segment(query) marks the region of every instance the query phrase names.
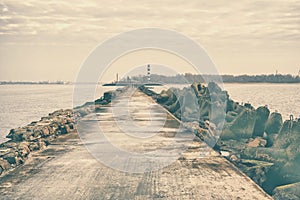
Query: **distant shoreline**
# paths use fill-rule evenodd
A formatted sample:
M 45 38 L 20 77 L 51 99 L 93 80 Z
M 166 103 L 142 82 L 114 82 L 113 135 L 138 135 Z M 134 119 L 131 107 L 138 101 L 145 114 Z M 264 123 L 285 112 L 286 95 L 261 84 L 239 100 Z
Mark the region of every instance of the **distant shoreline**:
M 300 83 L 300 76 L 298 75 L 294 76 L 290 74 L 284 74 L 286 75 L 281 74 L 255 75 L 228 75 L 196 74 L 184 73 L 186 74 L 179 74 L 171 76 L 160 75 L 156 74 L 150 74 L 151 83 L 164 84 L 191 84 L 195 82 L 206 83 L 211 82 L 222 83 L 270 83 L 274 84 L 282 83 L 291 84 Z M 0 85 L 72 85 L 81 84 L 79 85 L 88 84 L 96 84 L 91 82 L 80 82 L 82 83 L 67 81 L 0 81 Z M 129 83 L 129 84 L 136 83 L 143 83 L 147 84 L 149 81 L 147 76 L 132 76 L 118 80 L 124 84 Z M 101 84 L 108 85 L 116 84 L 116 82 L 98 82 L 97 84 Z
M 0 86 L 3 85 L 3 86 L 6 85 L 74 85 L 78 84 L 80 85 L 84 85 L 95 84 L 93 83 L 30 83 L 32 82 L 24 83 L 19 82 L 9 83 L 4 83 L 0 82 Z M 238 84 L 300 84 L 300 82 L 235 82 L 223 81 L 223 83 Z M 191 83 L 164 83 L 167 84 L 172 84 L 176 85 L 187 84 L 193 84 Z M 98 83 L 98 85 L 103 85 L 100 83 Z M 114 85 L 117 86 L 123 86 L 121 85 Z M 204 83 L 206 82 L 202 82 L 200 83 Z M 113 85 L 108 85 L 111 86 Z

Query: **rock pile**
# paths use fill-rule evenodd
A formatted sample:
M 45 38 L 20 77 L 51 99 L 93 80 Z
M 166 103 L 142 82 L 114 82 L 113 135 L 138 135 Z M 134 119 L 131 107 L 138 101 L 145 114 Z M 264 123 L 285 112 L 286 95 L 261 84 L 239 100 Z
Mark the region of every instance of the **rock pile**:
M 233 162 L 258 184 L 270 194 L 273 194 L 275 199 L 287 199 L 287 197 L 298 197 L 293 199 L 300 199 L 300 172 L 299 168 L 300 164 L 300 119 L 294 120 L 292 115 L 290 119 L 283 122 L 281 114 L 277 112 L 270 113 L 268 106 L 261 106 L 256 109 L 249 103 L 242 105 L 230 99 L 226 91 L 222 91 L 215 83 L 209 83 L 207 87 L 199 83 L 193 83 L 191 87 L 182 89 L 171 88 L 158 94 L 154 94 L 148 91 L 147 94 L 153 96 L 158 102 L 186 124 L 199 137 L 207 142 L 206 137 L 212 138 L 213 136 L 219 142 L 213 147 L 221 152 L 226 152 L 227 158 Z M 184 104 L 185 96 L 191 99 L 188 103 Z M 191 94 L 195 94 L 197 99 L 195 104 Z M 218 130 L 222 129 L 220 134 L 213 134 Z M 195 128 L 195 123 L 199 125 L 199 128 Z M 226 120 L 222 125 L 222 118 Z M 219 109 L 213 110 L 212 106 Z M 221 112 L 224 108 L 227 112 Z M 143 91 L 148 90 L 143 87 Z
M 4 143 L 0 144 L 0 175 L 4 172 L 13 168 L 25 162 L 31 152 L 43 149 L 52 141 L 56 138 L 61 135 L 67 134 L 73 131 L 76 131 L 76 121 L 80 119 L 80 118 L 101 108 L 101 106 L 109 104 L 112 100 L 118 94 L 124 90 L 118 89 L 114 91 L 105 92 L 103 96 L 93 102 L 88 102 L 81 106 L 79 106 L 73 109 L 59 110 L 49 114 L 47 117 L 42 117 L 40 121 L 30 123 L 26 126 L 14 129 L 13 128 L 7 136 L 10 140 Z
M 7 136 L 10 140 L 4 143 L 0 144 L 0 174 L 23 163 L 29 156 L 30 152 L 39 150 L 44 148 L 55 138 L 60 135 L 67 134 L 75 129 L 73 118 L 73 113 L 71 109 L 67 110 L 59 110 L 49 114 L 47 117 L 43 117 L 40 121 L 31 123 L 26 126 L 14 129 L 13 128 Z

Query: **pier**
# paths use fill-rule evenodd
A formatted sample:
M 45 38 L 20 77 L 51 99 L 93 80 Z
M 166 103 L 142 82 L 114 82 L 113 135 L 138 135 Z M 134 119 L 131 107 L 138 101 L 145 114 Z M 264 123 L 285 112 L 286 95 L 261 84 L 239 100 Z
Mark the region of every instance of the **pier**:
M 154 102 L 152 98 L 137 90 L 130 88 L 116 97 L 115 101 L 98 109 L 97 113 L 93 113 L 86 116 L 78 123 L 83 123 L 81 127 L 86 126 L 89 130 L 79 137 L 76 131 L 58 137 L 46 148 L 40 151 L 33 152 L 25 163 L 0 178 L 0 187 L 1 199 L 144 199 L 261 199 L 272 199 L 261 188 L 232 164 L 200 140 L 190 140 L 191 133 L 184 132 L 182 137 L 174 142 L 175 133 L 180 125 L 180 121 L 162 107 Z M 158 166 L 157 170 L 152 170 L 141 173 L 129 173 L 133 169 L 140 170 L 141 163 L 128 161 L 129 172 L 116 170 L 98 161 L 89 151 L 96 145 L 107 145 L 107 138 L 113 144 L 126 151 L 139 153 L 152 152 L 169 143 L 175 143 L 174 148 L 180 148 L 182 143 L 187 147 L 175 161 L 165 166 Z M 152 128 L 145 132 L 139 133 L 139 129 L 133 129 L 131 134 L 124 134 L 124 130 L 120 126 L 131 131 L 131 124 L 116 124 L 116 118 L 123 117 L 122 109 L 129 104 L 128 110 L 131 114 L 131 122 L 140 125 L 151 124 Z M 114 155 L 107 149 L 103 148 L 99 153 L 111 158 L 115 163 L 122 160 L 122 156 Z M 101 139 L 89 124 L 97 121 L 106 135 Z M 152 155 L 157 157 L 165 155 L 163 153 Z M 140 134 L 146 139 L 134 137 Z M 154 130 L 162 125 L 155 135 Z M 149 170 L 155 163 L 150 163 Z M 161 118 L 167 119 L 162 123 Z M 169 153 L 175 149 L 168 149 Z

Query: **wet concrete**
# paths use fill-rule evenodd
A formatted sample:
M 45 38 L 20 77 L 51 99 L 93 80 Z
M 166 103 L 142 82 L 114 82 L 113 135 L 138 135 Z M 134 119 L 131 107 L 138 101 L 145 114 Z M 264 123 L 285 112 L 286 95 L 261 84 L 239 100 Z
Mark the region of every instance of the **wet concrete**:
M 229 162 L 202 142 L 193 140 L 193 135 L 181 128 L 180 123 L 166 111 L 149 97 L 140 92 L 129 90 L 99 112 L 87 116 L 79 123 L 80 140 L 77 133 L 72 133 L 60 137 L 43 151 L 32 153 L 26 163 L 0 178 L 0 189 L 1 199 L 272 199 L 252 181 Z M 101 129 L 103 134 L 99 134 L 99 126 Z M 112 168 L 118 168 L 124 171 L 119 171 Z M 136 173 L 145 170 L 145 173 Z

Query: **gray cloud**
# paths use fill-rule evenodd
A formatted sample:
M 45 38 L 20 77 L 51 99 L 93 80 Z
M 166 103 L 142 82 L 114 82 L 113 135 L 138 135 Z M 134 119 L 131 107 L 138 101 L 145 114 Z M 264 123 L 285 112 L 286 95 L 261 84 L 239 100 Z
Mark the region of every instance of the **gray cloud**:
M 285 70 L 284 64 L 290 65 L 289 71 L 293 71 L 300 61 L 296 52 L 300 51 L 300 0 L 251 0 L 231 1 L 219 0 L 215 1 L 185 0 L 158 0 L 146 1 L 128 0 L 111 1 L 105 0 L 71 0 L 54 0 L 50 1 L 30 0 L 24 2 L 17 0 L 3 0 L 0 4 L 0 52 L 1 66 L 14 67 L 16 68 L 26 62 L 18 58 L 23 56 L 28 65 L 38 66 L 34 60 L 35 47 L 39 46 L 41 56 L 47 63 L 50 69 L 53 66 L 74 65 L 81 62 L 89 51 L 100 42 L 121 32 L 144 27 L 154 27 L 172 29 L 188 36 L 202 44 L 215 55 L 216 61 L 220 64 L 227 67 L 225 71 L 237 73 L 233 66 L 252 65 L 268 66 L 267 71 L 271 71 L 274 65 L 281 64 Z M 26 49 L 14 57 L 14 52 Z M 56 57 L 62 58 L 69 57 L 62 62 Z M 52 47 L 56 45 L 59 49 L 54 51 Z M 76 58 L 71 54 L 76 51 Z M 269 57 L 264 57 L 267 53 Z M 280 56 L 285 55 L 284 59 Z
M 1 26 L 0 31 L 0 35 L 13 35 L 19 38 L 24 38 L 24 43 L 30 35 L 35 35 L 41 40 L 49 38 L 61 37 L 61 35 L 69 35 L 67 42 L 86 40 L 101 40 L 104 38 L 99 38 L 99 32 L 106 36 L 112 33 L 116 33 L 130 29 L 140 27 L 164 27 L 177 30 L 207 40 L 230 40 L 234 39 L 255 40 L 262 38 L 278 39 L 285 41 L 298 39 L 300 27 L 299 14 L 300 2 L 291 0 L 287 1 L 283 0 L 279 1 L 240 1 L 237 3 L 233 2 L 211 1 L 185 1 L 181 0 L 177 1 L 123 1 L 86 1 L 83 3 L 80 1 L 53 1 L 49 2 L 45 1 L 34 0 L 22 3 L 18 1 L 13 1 L 5 2 L 0 5 L 1 14 L 0 21 Z M 13 37 L 1 38 L 2 43 L 8 42 Z

